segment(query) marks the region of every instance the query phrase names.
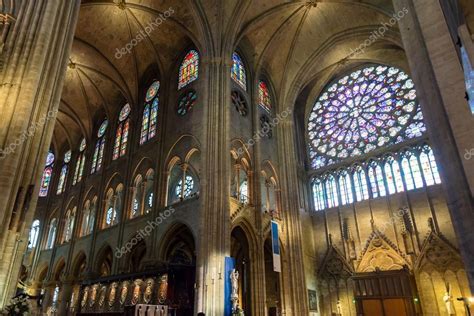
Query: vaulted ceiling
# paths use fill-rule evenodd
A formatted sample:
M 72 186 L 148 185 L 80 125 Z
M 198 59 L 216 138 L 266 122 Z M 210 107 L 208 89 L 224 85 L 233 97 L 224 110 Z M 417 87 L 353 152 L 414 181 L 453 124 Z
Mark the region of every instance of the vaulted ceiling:
M 396 24 L 357 56 L 348 56 L 384 23 L 388 23 L 394 13 L 390 0 L 325 0 L 317 1 L 251 0 L 85 0 L 82 4 L 63 91 L 53 142 L 56 149 L 62 151 L 68 148 L 76 149 L 82 137 L 91 138 L 96 129 L 99 120 L 105 116 L 115 117 L 123 104 L 130 102 L 133 108 L 139 101 L 144 82 L 151 73 L 160 73 L 165 80 L 170 80 L 185 49 L 192 45 L 208 54 L 219 50 L 226 51 L 226 45 L 232 49 L 240 47 L 252 70 L 266 75 L 273 86 L 277 99 L 281 103 L 292 103 L 303 87 L 323 85 L 329 77 L 346 67 L 347 63 L 361 62 L 369 60 L 392 63 L 406 69 L 406 62 Z M 146 36 L 136 41 L 128 54 L 117 53 L 140 34 L 144 34 L 152 21 L 157 23 L 171 11 L 173 12 Z M 215 21 L 222 21 L 218 28 Z

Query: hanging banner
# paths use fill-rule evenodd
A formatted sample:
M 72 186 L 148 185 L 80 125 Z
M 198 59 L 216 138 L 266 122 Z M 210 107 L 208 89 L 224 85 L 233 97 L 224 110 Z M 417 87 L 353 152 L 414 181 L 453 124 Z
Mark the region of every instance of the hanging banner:
M 225 293 L 224 298 L 225 302 L 224 303 L 224 316 L 232 316 L 232 306 L 231 295 L 232 291 L 231 274 L 232 272 L 235 267 L 235 259 L 231 257 L 225 257 L 225 265 L 223 277 L 224 277 L 224 289 Z
M 276 272 L 281 272 L 281 265 L 280 250 L 279 237 L 279 233 L 278 229 L 279 225 L 276 221 L 271 221 L 271 228 L 272 244 L 273 264 L 273 270 Z

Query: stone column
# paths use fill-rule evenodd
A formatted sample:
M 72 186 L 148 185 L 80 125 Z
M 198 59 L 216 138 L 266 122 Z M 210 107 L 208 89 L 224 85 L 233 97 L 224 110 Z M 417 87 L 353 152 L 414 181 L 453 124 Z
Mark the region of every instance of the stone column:
M 298 183 L 298 168 L 295 141 L 295 127 L 292 112 L 287 109 L 285 111 L 290 113 L 287 117 L 282 115 L 280 121 L 277 125 L 278 155 L 278 160 L 281 167 L 279 176 L 281 193 L 281 208 L 279 216 L 282 220 L 282 224 L 280 228 L 280 237 L 285 244 L 282 247 L 282 272 L 280 278 L 281 282 L 282 306 L 284 315 L 308 315 L 309 311 L 307 297 L 305 272 L 306 274 L 311 269 L 305 269 L 304 263 L 302 233 L 302 214 L 300 214 Z
M 200 226 L 200 233 L 197 237 L 197 279 L 200 286 L 196 292 L 196 312 L 204 311 L 206 315 L 212 316 L 223 315 L 224 307 L 224 280 L 228 277 L 224 273 L 224 258 L 230 255 L 230 203 L 228 194 L 230 190 L 230 180 L 232 168 L 229 157 L 230 144 L 228 126 L 228 120 L 230 119 L 229 106 L 222 106 L 230 103 L 230 53 L 227 61 L 218 56 L 204 57 L 203 62 L 204 74 L 200 79 L 207 83 L 201 100 L 206 100 L 203 105 L 204 109 L 203 124 L 205 128 L 204 141 L 202 153 L 202 169 L 200 207 L 202 212 Z
M 473 147 L 474 130 L 473 119 L 467 103 L 464 98 L 465 84 L 459 57 L 454 43 L 450 35 L 445 17 L 438 1 L 430 0 L 394 0 L 393 4 L 396 12 L 405 12 L 404 17 L 399 20 L 399 26 L 405 50 L 416 87 L 435 155 L 437 159 L 451 217 L 458 239 L 459 246 L 470 282 L 471 290 L 474 290 L 474 233 L 472 229 L 474 222 L 472 191 L 469 186 L 469 182 L 473 183 L 474 179 L 473 165 L 474 161 L 466 161 L 463 157 L 466 147 Z
M 71 49 L 80 4 L 79 0 L 62 1 L 44 0 L 23 0 L 21 4 L 19 16 L 3 50 L 4 67 L 0 74 L 0 142 L 1 146 L 0 159 L 0 245 L 0 308 L 14 292 L 21 259 L 21 255 L 14 260 L 13 242 L 17 237 L 25 239 L 35 210 L 39 188 L 39 181 L 45 161 L 45 157 L 50 145 L 64 79 L 67 60 Z M 26 241 L 17 250 L 20 254 L 24 252 Z

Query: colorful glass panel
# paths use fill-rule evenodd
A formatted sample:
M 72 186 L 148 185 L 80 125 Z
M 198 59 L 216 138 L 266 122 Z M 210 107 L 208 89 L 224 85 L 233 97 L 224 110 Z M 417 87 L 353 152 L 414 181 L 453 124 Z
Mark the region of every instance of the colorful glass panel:
M 264 81 L 259 81 L 258 90 L 258 104 L 268 111 L 271 111 L 272 106 L 269 91 L 267 85 Z
M 108 120 L 106 120 L 108 119 L 104 120 L 99 129 L 98 132 L 97 136 L 100 138 L 100 137 L 104 136 L 105 133 L 108 125 Z
M 461 57 L 464 71 L 466 86 L 466 91 L 468 96 L 468 100 L 470 107 L 472 113 L 474 114 L 474 70 L 466 50 L 464 47 L 461 47 Z
M 312 165 L 315 169 L 335 163 L 348 158 L 368 153 L 380 147 L 392 145 L 413 138 L 422 136 L 426 130 L 413 81 L 404 72 L 397 68 L 379 65 L 371 65 L 342 77 L 329 85 L 323 92 L 315 104 L 310 115 L 308 124 L 309 144 L 309 154 Z
M 231 78 L 244 90 L 246 90 L 246 74 L 245 67 L 241 58 L 238 53 L 234 52 L 232 55 L 233 65 L 231 71 Z
M 190 50 L 184 58 L 179 70 L 179 77 L 178 90 L 186 86 L 198 78 L 199 60 L 199 53 L 195 50 Z
M 191 90 L 180 97 L 178 104 L 177 113 L 182 116 L 186 115 L 194 106 L 196 103 L 197 97 L 197 93 L 193 90 Z
M 146 94 L 145 101 L 148 102 L 152 101 L 158 94 L 158 93 L 160 86 L 160 82 L 158 81 L 154 81 L 150 86 L 147 91 Z
M 130 114 L 131 108 L 129 104 L 127 103 L 128 104 L 124 105 L 120 113 L 119 117 L 119 121 L 121 122 L 128 118 L 129 114 Z
M 144 109 L 142 120 L 141 134 L 140 137 L 140 144 L 144 144 L 148 139 L 149 120 L 150 112 L 150 106 L 147 104 Z

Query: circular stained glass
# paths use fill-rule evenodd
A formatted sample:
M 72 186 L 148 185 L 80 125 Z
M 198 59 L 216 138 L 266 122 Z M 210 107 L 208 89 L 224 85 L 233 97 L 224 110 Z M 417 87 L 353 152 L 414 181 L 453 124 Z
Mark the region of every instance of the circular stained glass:
M 197 94 L 194 90 L 190 90 L 181 96 L 179 100 L 178 105 L 177 111 L 179 115 L 183 116 L 189 112 L 194 106 L 196 102 L 197 98 Z
M 391 145 L 413 138 L 422 136 L 426 130 L 413 82 L 406 73 L 397 68 L 380 65 L 370 65 L 345 76 L 330 84 L 323 92 L 315 104 L 310 115 L 308 124 L 309 144 L 309 153 L 313 168 L 318 168 L 338 162 L 346 158 L 365 154 L 379 147 Z
M 119 116 L 119 121 L 121 122 L 123 121 L 129 116 L 131 109 L 130 105 L 127 103 L 122 109 Z
M 86 146 L 86 142 L 85 138 L 83 138 L 80 144 L 79 150 L 81 151 L 79 152 L 83 152 L 85 150 Z
M 235 108 L 239 113 L 242 116 L 246 116 L 248 112 L 247 105 L 247 104 L 243 95 L 236 91 L 234 91 L 231 93 L 231 97 L 232 103 Z
M 54 154 L 50 151 L 49 151 L 47 156 L 45 165 L 48 166 L 52 165 L 54 162 L 55 158 Z
M 106 120 L 108 119 L 104 120 L 100 127 L 98 131 L 98 137 L 102 137 L 104 135 L 108 125 L 108 120 Z
M 147 91 L 146 96 L 146 102 L 148 102 L 152 100 L 157 94 L 159 90 L 160 86 L 160 82 L 158 81 L 154 81 L 150 86 Z
M 71 152 L 70 150 L 66 152 L 64 157 L 64 161 L 65 163 L 69 163 L 71 159 Z

